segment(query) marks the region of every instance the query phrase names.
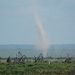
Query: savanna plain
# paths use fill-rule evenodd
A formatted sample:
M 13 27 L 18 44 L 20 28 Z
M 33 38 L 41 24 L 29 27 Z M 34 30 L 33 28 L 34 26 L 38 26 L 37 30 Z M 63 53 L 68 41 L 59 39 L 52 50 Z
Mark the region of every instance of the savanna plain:
M 35 62 L 21 63 L 15 64 L 17 63 L 13 63 L 1 62 L 0 65 L 0 75 L 75 75 L 75 63 L 73 62 L 74 63 L 70 63 L 62 62 L 64 63 L 60 62 L 54 62 L 50 64 L 47 62 Z

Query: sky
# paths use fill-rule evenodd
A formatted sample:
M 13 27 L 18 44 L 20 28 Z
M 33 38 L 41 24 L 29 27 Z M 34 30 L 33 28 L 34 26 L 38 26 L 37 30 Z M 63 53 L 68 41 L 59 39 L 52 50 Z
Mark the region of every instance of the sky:
M 36 10 L 38 14 L 42 25 L 46 33 L 47 40 L 51 43 L 49 44 L 75 44 L 75 31 L 74 33 L 75 29 L 75 0 L 0 0 L 0 45 L 5 44 L 35 44 L 37 43 L 39 39 L 38 38 L 38 34 L 36 24 L 34 13 L 34 7 L 36 7 Z

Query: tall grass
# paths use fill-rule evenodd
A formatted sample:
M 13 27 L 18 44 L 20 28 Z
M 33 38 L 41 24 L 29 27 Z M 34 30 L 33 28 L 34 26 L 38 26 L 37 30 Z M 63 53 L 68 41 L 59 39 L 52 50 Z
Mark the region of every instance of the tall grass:
M 33 62 L 25 64 L 21 64 L 7 63 L 0 63 L 0 75 L 75 75 L 75 63 L 69 63 L 71 64 L 65 63 L 59 63 L 61 62 L 57 63 L 53 63 L 51 64 L 40 62 L 42 63 L 31 63 Z

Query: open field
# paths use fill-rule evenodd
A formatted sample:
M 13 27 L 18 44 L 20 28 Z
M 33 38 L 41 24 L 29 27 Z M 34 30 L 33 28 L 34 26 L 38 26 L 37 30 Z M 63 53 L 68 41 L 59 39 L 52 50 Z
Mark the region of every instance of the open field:
M 38 63 L 32 62 L 30 62 L 25 64 L 19 63 L 21 64 L 9 63 L 0 63 L 0 75 L 75 75 L 75 63 L 67 63 L 55 62 L 51 64 L 50 64 L 46 62 L 36 62 Z

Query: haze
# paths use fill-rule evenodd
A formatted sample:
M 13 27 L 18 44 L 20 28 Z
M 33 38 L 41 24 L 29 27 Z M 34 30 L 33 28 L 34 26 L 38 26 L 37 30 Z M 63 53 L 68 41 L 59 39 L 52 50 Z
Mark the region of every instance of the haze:
M 38 41 L 38 35 L 36 27 L 36 23 L 34 18 L 33 9 L 33 0 L 11 0 L 13 1 L 7 0 L 0 0 L 0 44 L 36 44 Z M 49 40 L 51 44 L 75 44 L 75 32 L 74 34 L 75 28 L 75 0 L 36 0 L 38 15 L 39 15 L 42 25 L 46 32 L 48 40 Z

